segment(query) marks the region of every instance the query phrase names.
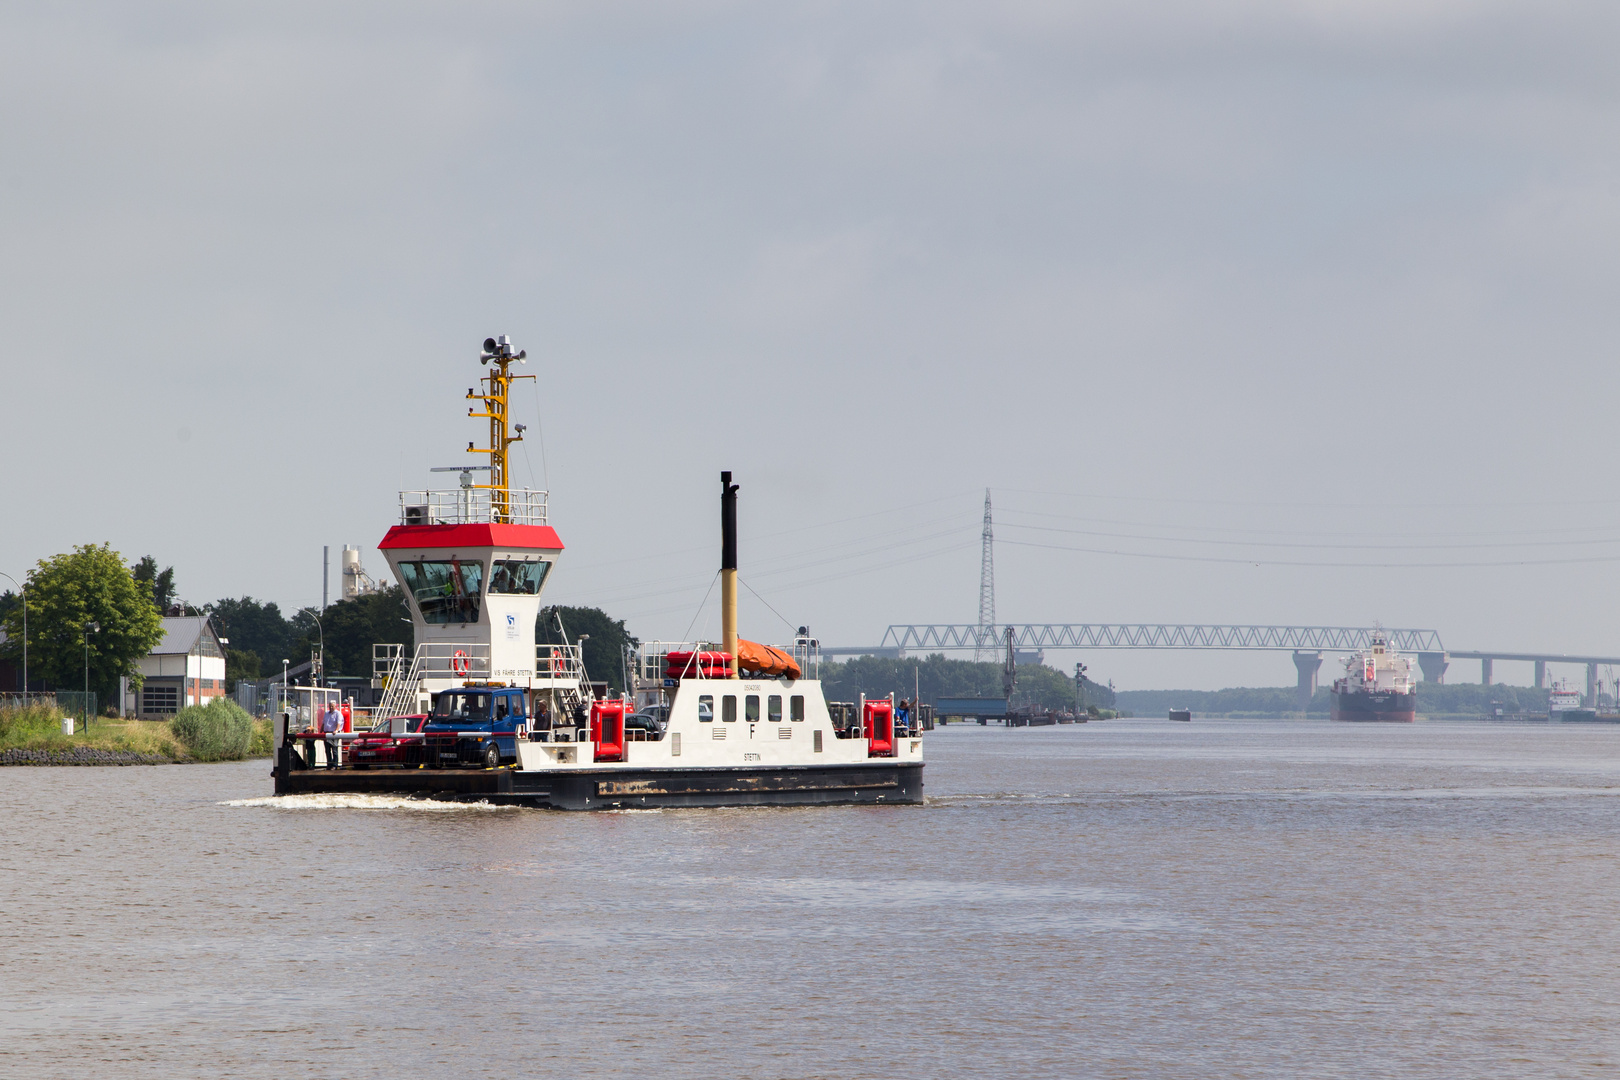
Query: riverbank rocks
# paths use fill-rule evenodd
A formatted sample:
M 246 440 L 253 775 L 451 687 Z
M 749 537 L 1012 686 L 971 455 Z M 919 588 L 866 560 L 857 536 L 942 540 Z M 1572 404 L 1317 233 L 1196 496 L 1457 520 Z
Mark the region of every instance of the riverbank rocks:
M 110 766 L 172 764 L 168 757 L 124 751 L 115 751 L 85 746 L 75 746 L 69 750 L 57 751 L 26 749 L 11 749 L 0 751 L 0 766 Z

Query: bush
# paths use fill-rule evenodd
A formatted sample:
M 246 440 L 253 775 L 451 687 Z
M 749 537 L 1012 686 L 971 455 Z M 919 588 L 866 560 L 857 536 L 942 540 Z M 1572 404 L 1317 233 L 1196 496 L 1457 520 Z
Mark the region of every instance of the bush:
M 216 698 L 205 706 L 186 706 L 170 722 L 170 730 L 193 757 L 201 761 L 240 760 L 247 756 L 253 737 L 254 722 L 248 713 L 228 698 Z
M 29 746 L 40 746 L 48 748 L 66 748 L 71 741 L 61 733 L 61 722 L 65 714 L 56 706 L 30 702 L 27 706 L 0 708 L 0 749 Z
M 254 722 L 251 740 L 248 750 L 248 757 L 270 757 L 273 752 L 273 733 L 270 719 L 259 719 Z

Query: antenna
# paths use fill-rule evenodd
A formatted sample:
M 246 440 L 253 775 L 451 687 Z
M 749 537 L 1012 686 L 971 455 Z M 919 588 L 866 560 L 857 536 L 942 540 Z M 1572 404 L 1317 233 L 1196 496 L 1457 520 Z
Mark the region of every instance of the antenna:
M 974 661 L 982 661 L 988 656 L 993 657 L 996 652 L 992 516 L 990 491 L 987 487 L 985 496 L 982 537 L 981 576 L 979 595 L 979 609 Z
M 482 402 L 483 411 L 477 411 L 477 406 L 469 407 L 468 417 L 488 418 L 490 425 L 489 447 L 477 448 L 470 442 L 466 452 L 489 455 L 489 464 L 480 468 L 490 471 L 490 483 L 481 486 L 491 491 L 491 518 L 496 523 L 510 523 L 508 449 L 511 444 L 522 440 L 523 427 L 519 424 L 516 435 L 510 432 L 508 402 L 510 385 L 517 378 L 535 378 L 509 374 L 511 364 L 525 362 L 527 350 L 514 350 L 509 336 L 502 335 L 484 340 L 480 361 L 492 369 L 482 380 L 483 392 L 477 393 L 470 387 L 466 398 Z

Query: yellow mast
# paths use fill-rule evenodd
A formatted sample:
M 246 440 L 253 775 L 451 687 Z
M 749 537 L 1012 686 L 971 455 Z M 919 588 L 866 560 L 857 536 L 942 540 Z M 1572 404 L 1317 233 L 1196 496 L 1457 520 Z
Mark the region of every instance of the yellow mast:
M 721 609 L 723 650 L 731 656 L 727 666 L 729 678 L 736 679 L 739 673 L 738 659 L 737 560 L 736 494 L 740 486 L 731 482 L 731 471 L 723 471 L 721 475 L 722 485 L 722 508 Z
M 510 523 L 510 479 L 508 451 L 510 445 L 522 440 L 523 425 L 517 425 L 517 435 L 510 432 L 509 392 L 511 384 L 519 378 L 536 378 L 509 374 L 511 363 L 526 361 L 526 350 L 513 351 L 510 338 L 503 336 L 486 339 L 480 359 L 483 364 L 493 365 L 489 374 L 480 380 L 484 388 L 483 394 L 468 390 L 467 399 L 482 401 L 484 412 L 469 406 L 468 417 L 483 417 L 489 420 L 489 447 L 480 449 L 470 442 L 466 452 L 489 454 L 490 483 L 473 486 L 491 490 L 491 516 L 494 523 Z

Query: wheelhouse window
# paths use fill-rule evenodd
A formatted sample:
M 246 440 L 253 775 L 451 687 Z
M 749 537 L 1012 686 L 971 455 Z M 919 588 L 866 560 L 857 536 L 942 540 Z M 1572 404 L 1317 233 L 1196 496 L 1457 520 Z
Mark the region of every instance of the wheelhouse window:
M 529 561 L 519 560 L 496 560 L 492 567 L 489 589 L 489 594 L 518 595 L 538 595 L 550 566 L 549 562 L 538 560 Z
M 779 695 L 771 695 L 768 699 L 768 719 L 773 722 L 780 722 L 782 719 L 782 697 Z
M 714 722 L 714 695 L 703 695 L 698 698 L 698 716 L 699 722 Z
M 474 623 L 479 621 L 483 565 L 477 561 L 428 561 L 400 562 L 401 575 L 412 598 L 427 624 Z

